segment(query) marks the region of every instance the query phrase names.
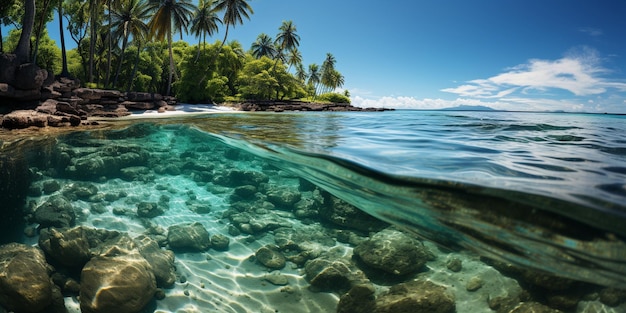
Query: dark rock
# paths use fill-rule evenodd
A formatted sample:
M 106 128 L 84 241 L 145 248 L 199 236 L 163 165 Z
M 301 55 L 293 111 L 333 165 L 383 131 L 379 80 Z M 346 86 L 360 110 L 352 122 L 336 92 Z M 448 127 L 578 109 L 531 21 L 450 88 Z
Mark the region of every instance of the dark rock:
M 84 200 L 88 200 L 94 196 L 98 193 L 98 188 L 94 184 L 85 182 L 76 182 L 66 186 L 63 191 L 63 195 L 70 199 L 77 200 L 75 199 Z
M 191 224 L 181 224 L 170 226 L 168 229 L 168 241 L 171 248 L 174 249 L 198 251 L 206 251 L 210 246 L 210 236 L 208 232 L 201 223 L 196 222 Z
M 559 291 L 566 290 L 573 286 L 575 282 L 570 279 L 556 276 L 547 273 L 534 270 L 530 270 L 524 269 L 522 272 L 522 277 L 524 281 L 530 284 L 552 291 Z
M 337 313 L 370 313 L 375 307 L 375 291 L 374 287 L 370 284 L 360 284 L 354 286 L 345 294 L 341 296 L 338 305 L 337 309 Z
M 39 246 L 56 261 L 65 266 L 69 267 L 80 268 L 91 258 L 91 254 L 88 240 L 83 227 L 77 227 L 62 231 L 58 231 L 53 228 L 43 229 L 40 234 L 39 242 Z
M 27 90 L 39 90 L 42 86 L 48 75 L 47 71 L 38 67 L 35 63 L 26 63 L 18 66 L 16 71 L 15 78 L 13 85 L 16 89 Z
M 141 312 L 154 296 L 156 291 L 156 280 L 150 265 L 138 252 L 124 251 L 113 247 L 105 254 L 94 257 L 86 264 L 81 273 L 80 298 L 80 304 L 81 312 L 88 313 L 102 313 L 106 312 L 129 313 Z
M 328 257 L 320 257 L 307 262 L 305 266 L 305 276 L 313 288 L 322 291 L 327 291 L 344 292 L 359 284 L 368 283 L 368 281 L 364 274 L 353 266 L 349 261 L 342 258 L 335 259 Z
M 376 300 L 375 313 L 396 313 L 400 312 L 423 313 L 452 313 L 456 311 L 455 302 L 454 298 L 444 287 L 428 281 L 413 281 L 392 286 L 388 291 L 380 295 Z
M 88 100 L 95 100 L 104 98 L 108 98 L 119 99 L 122 95 L 121 91 L 113 90 L 94 89 L 88 88 L 78 88 L 73 91 L 77 97 Z
M 395 275 L 404 275 L 416 272 L 422 268 L 430 258 L 430 253 L 424 245 L 420 242 L 411 238 L 403 233 L 395 230 L 386 229 L 374 235 L 368 240 L 358 245 L 354 250 L 354 254 L 360 258 L 367 266 Z
M 229 247 L 230 240 L 229 238 L 225 236 L 220 234 L 217 234 L 210 237 L 211 247 L 216 250 L 221 251 L 227 251 Z
M 297 202 L 301 200 L 301 195 L 298 191 L 281 188 L 282 189 L 276 189 L 272 190 L 267 193 L 267 200 L 276 206 L 280 208 L 288 209 L 292 209 Z
M 47 195 L 55 192 L 61 189 L 61 187 L 58 181 L 54 180 L 47 180 L 42 183 L 43 190 L 44 194 L 48 194 Z
M 156 241 L 145 235 L 142 235 L 134 239 L 140 253 L 150 265 L 156 279 L 157 286 L 166 288 L 170 287 L 175 283 L 176 279 L 174 262 L 175 258 L 173 251 L 161 249 Z
M 150 110 L 155 108 L 155 104 L 152 102 L 141 102 L 129 101 L 125 101 L 120 104 L 124 106 L 128 109 L 131 110 Z
M 139 92 L 129 92 L 125 94 L 128 101 L 143 102 L 152 102 L 163 99 L 162 95 L 153 93 Z
M 39 223 L 43 228 L 48 227 L 54 227 L 61 228 L 73 226 L 75 221 L 75 213 L 73 207 L 68 199 L 62 196 L 58 195 L 51 197 L 36 209 L 34 216 L 35 222 Z
M 0 305 L 10 311 L 21 312 L 41 312 L 53 303 L 53 285 L 50 279 L 48 271 L 48 266 L 43 252 L 38 248 L 22 244 L 10 243 L 0 246 Z
M 269 181 L 269 177 L 265 174 L 261 172 L 256 171 L 244 170 L 233 169 L 226 172 L 225 176 L 220 176 L 216 177 L 215 183 L 225 186 L 230 187 L 234 187 L 246 185 L 251 185 L 259 188 L 260 184 L 265 183 Z
M 8 54 L 0 53 L 0 83 L 5 83 L 10 85 L 14 85 L 15 76 L 17 69 L 19 65 L 19 61 L 15 54 Z
M 257 187 L 250 185 L 242 185 L 244 186 L 239 186 L 234 189 L 234 194 L 243 199 L 253 199 L 257 191 Z
M 605 288 L 600 291 L 600 301 L 605 304 L 612 307 L 618 306 L 622 303 L 626 302 L 626 290 L 613 288 Z
M 163 207 L 158 205 L 157 203 L 151 202 L 141 202 L 137 204 L 137 215 L 138 217 L 149 218 L 153 218 L 161 215 L 166 212 L 165 211 Z
M 321 192 L 324 199 L 324 205 L 319 208 L 319 215 L 322 219 L 338 226 L 368 232 L 381 230 L 389 225 L 371 216 L 352 205 L 342 200 L 337 198 L 326 192 Z
M 274 247 L 270 246 L 265 246 L 258 249 L 255 254 L 257 261 L 263 265 L 271 269 L 281 269 L 285 267 L 286 263 L 286 259 L 284 255 Z

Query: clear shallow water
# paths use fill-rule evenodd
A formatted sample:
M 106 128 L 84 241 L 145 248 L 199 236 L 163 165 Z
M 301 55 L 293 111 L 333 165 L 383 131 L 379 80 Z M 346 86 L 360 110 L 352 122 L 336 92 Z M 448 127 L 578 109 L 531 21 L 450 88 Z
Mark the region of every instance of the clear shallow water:
M 158 201 L 164 194 L 170 198 L 170 210 L 152 221 L 163 228 L 182 222 L 200 221 L 211 233 L 229 233 L 222 214 L 229 209 L 232 186 L 219 186 L 214 178 L 206 177 L 188 169 L 206 166 L 201 172 L 220 173 L 234 168 L 266 173 L 270 178 L 269 184 L 282 191 L 297 188 L 301 177 L 368 213 L 454 251 L 469 250 L 485 256 L 575 279 L 607 286 L 626 288 L 626 207 L 626 128 L 624 116 L 512 113 L 397 111 L 380 113 L 221 114 L 128 122 L 118 121 L 109 129 L 23 139 L 12 145 L 8 139 L 3 145 L 2 156 L 21 154 L 37 172 L 34 185 L 52 177 L 66 186 L 78 181 L 91 181 L 103 193 L 127 192 L 128 198 L 103 203 L 104 212 L 94 213 L 91 201 L 76 201 L 74 205 L 82 214 L 80 221 L 85 225 L 141 234 L 147 225 L 128 215 L 113 214 L 113 208 L 133 209 L 137 201 Z M 165 312 L 188 307 L 190 311 L 206 309 L 230 312 L 246 312 L 246 308 L 263 307 L 293 312 L 294 308 L 284 304 L 285 297 L 304 307 L 303 312 L 329 311 L 336 305 L 337 297 L 331 294 L 310 293 L 301 275 L 295 269 L 283 271 L 291 281 L 291 292 L 263 282 L 264 269 L 246 260 L 250 254 L 274 239 L 266 235 L 253 242 L 235 241 L 227 254 L 213 255 L 207 265 L 205 255 L 178 254 L 179 269 L 189 276 L 189 283 L 171 291 L 159 309 Z M 139 179 L 112 177 L 107 173 L 69 173 L 60 152 L 66 151 L 72 158 L 132 151 L 146 156 L 137 165 L 149 166 Z M 293 224 L 295 229 L 305 229 L 295 219 L 279 209 L 273 218 Z M 197 203 L 211 203 L 211 214 L 198 214 L 188 209 Z M 41 204 L 49 195 L 31 196 L 29 200 Z M 344 254 L 350 254 L 350 248 L 339 245 Z M 191 290 L 192 299 L 183 294 L 183 290 Z M 220 287 L 204 288 L 209 282 Z

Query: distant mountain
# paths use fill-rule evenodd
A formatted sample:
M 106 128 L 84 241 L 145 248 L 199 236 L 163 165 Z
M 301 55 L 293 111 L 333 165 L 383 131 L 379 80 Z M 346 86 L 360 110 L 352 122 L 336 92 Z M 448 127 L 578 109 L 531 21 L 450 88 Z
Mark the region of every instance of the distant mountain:
M 440 110 L 451 111 L 498 111 L 486 106 L 474 105 L 461 105 L 456 107 L 444 108 Z

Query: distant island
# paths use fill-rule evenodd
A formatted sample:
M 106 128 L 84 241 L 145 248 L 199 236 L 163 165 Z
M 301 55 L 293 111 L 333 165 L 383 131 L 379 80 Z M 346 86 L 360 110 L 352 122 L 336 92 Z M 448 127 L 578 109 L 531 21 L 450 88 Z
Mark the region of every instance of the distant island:
M 492 108 L 486 106 L 474 105 L 476 106 L 468 105 L 460 105 L 460 106 L 445 108 L 439 110 L 448 111 L 503 111 L 501 110 L 496 110 Z

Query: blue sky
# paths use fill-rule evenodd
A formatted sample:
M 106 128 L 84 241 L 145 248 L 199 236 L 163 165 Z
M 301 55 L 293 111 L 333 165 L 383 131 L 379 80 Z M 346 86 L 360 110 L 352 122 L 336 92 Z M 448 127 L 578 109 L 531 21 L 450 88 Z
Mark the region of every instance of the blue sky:
M 365 106 L 426 109 L 433 109 L 461 105 L 483 105 L 505 110 L 553 110 L 626 113 L 626 0 L 471 0 L 422 0 L 418 1 L 328 0 L 291 1 L 279 0 L 248 0 L 254 11 L 251 19 L 229 31 L 229 40 L 239 40 L 247 49 L 262 31 L 274 37 L 283 20 L 293 20 L 301 37 L 300 48 L 305 66 L 312 63 L 322 64 L 327 51 L 337 58 L 336 68 L 345 76 L 344 89 L 349 90 L 354 105 Z M 223 29 L 211 41 L 223 38 Z M 195 43 L 195 38 L 186 35 L 185 40 Z

